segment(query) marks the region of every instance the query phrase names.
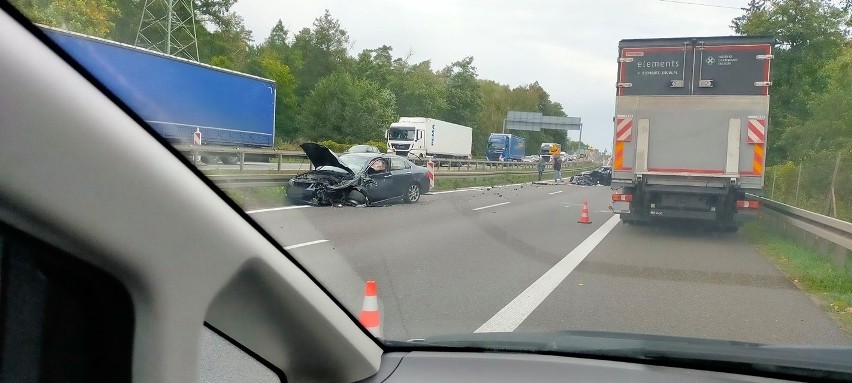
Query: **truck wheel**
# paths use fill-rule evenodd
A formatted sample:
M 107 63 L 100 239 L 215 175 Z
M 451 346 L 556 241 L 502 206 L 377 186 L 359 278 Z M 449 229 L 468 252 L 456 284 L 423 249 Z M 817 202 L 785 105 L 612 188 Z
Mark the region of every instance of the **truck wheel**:
M 223 164 L 228 165 L 234 165 L 239 163 L 239 157 L 237 156 L 220 156 L 220 159 Z
M 406 194 L 404 198 L 405 202 L 410 203 L 414 203 L 419 200 L 421 193 L 419 184 L 414 183 L 409 186 L 406 191 Z
M 206 156 L 202 155 L 201 157 L 200 155 L 201 162 L 207 165 L 213 165 L 217 164 L 219 160 L 219 156 Z

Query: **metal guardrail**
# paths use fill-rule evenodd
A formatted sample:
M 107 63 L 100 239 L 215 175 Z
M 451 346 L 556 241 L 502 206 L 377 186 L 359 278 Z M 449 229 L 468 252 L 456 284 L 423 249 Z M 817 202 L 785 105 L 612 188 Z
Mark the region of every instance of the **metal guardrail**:
M 790 235 L 805 245 L 816 250 L 824 256 L 829 257 L 834 264 L 845 269 L 848 274 L 852 274 L 852 223 L 829 217 L 755 195 L 749 194 L 750 199 L 759 201 L 763 208 L 764 216 L 771 218 L 769 222 L 772 227 L 781 232 Z
M 298 173 L 280 173 L 278 174 L 237 174 L 207 175 L 217 186 L 223 189 L 283 186 Z M 534 171 L 512 170 L 514 171 L 459 171 L 436 173 L 436 177 L 445 178 L 452 178 L 456 179 L 480 177 L 491 177 L 503 175 L 536 175 L 538 170 Z M 580 168 L 569 169 L 577 172 L 594 169 L 597 165 Z
M 288 171 L 281 166 L 285 158 L 296 158 L 303 162 L 308 160 L 302 151 L 287 151 L 268 149 L 246 148 L 234 148 L 210 146 L 176 145 L 176 149 L 182 152 L 190 154 L 192 160 L 197 164 L 201 156 L 229 154 L 238 158 L 240 172 L 244 171 L 245 155 L 259 155 L 277 159 L 277 171 Z M 519 162 L 472 160 L 444 159 L 433 159 L 436 175 L 450 171 L 474 171 L 523 170 L 535 171 L 538 163 L 532 162 Z M 570 161 L 563 163 L 563 170 L 569 170 L 589 165 L 591 161 L 584 161 L 578 162 Z M 552 164 L 545 164 L 545 170 L 552 170 Z M 418 165 L 425 166 L 425 161 L 415 161 Z

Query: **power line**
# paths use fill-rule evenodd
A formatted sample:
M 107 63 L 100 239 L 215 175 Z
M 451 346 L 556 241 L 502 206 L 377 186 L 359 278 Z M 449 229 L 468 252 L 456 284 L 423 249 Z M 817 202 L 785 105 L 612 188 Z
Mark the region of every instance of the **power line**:
M 727 6 L 721 5 L 701 3 L 690 2 L 686 1 L 670 0 L 660 0 L 658 1 L 664 2 L 677 3 L 679 4 L 692 5 L 710 7 L 721 8 L 732 9 L 736 9 L 740 10 L 743 8 L 739 7 Z

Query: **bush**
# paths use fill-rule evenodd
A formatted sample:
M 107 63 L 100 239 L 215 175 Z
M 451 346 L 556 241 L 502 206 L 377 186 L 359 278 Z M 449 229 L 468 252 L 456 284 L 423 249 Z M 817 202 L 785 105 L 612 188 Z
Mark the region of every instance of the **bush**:
M 331 150 L 333 152 L 337 153 L 341 153 L 345 151 L 351 147 L 353 145 L 338 143 L 330 140 L 327 140 L 319 142 L 319 144 L 324 146 Z
M 378 148 L 380 152 L 385 153 L 387 152 L 387 144 L 386 142 L 371 140 L 365 144 L 374 146 Z

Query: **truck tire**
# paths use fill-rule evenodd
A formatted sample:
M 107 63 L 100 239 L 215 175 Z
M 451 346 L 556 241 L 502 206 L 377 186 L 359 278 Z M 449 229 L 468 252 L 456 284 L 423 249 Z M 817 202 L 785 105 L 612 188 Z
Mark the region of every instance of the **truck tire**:
M 406 190 L 406 193 L 403 200 L 407 203 L 416 203 L 420 198 L 421 194 L 420 185 L 416 183 L 412 183 Z
M 201 157 L 200 155 L 201 162 L 207 165 L 213 165 L 217 164 L 219 160 L 219 156 L 208 156 L 202 155 Z
M 239 163 L 239 156 L 224 156 L 224 155 L 219 157 L 222 163 L 226 165 L 234 165 Z

